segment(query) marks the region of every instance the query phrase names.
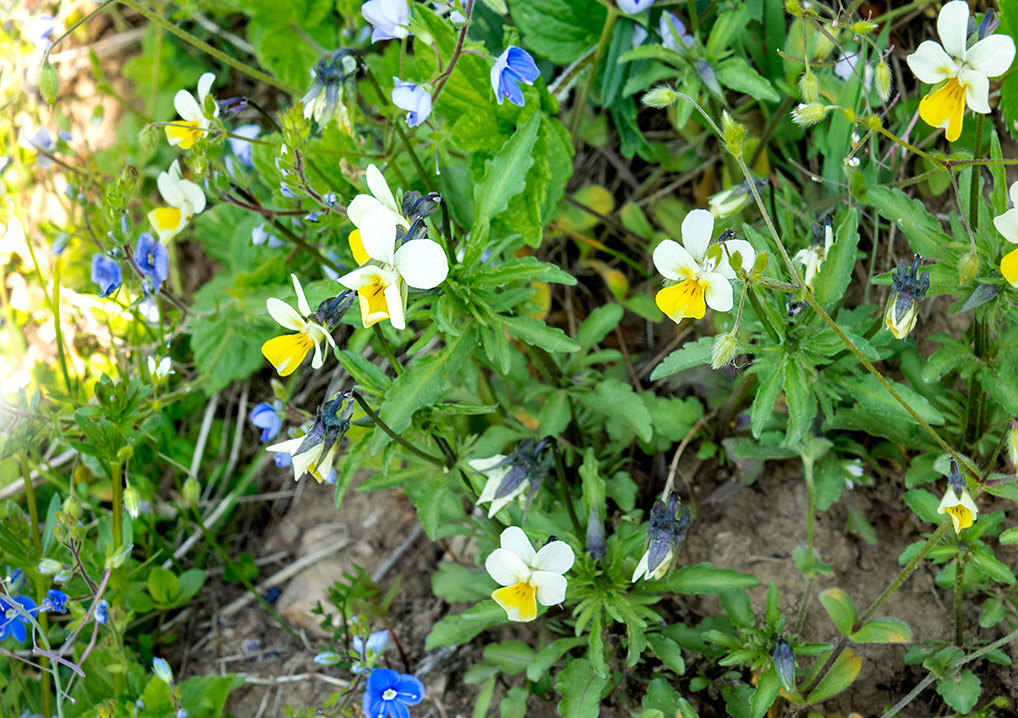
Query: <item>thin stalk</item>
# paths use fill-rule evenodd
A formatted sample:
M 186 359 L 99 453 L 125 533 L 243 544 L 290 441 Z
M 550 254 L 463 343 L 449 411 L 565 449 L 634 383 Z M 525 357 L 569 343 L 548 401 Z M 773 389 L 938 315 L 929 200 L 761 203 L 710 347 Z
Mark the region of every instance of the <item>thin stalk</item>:
M 970 183 L 970 196 L 969 219 L 970 226 L 973 232 L 977 229 L 979 217 L 979 187 L 980 171 L 978 166 L 973 166 L 971 170 Z M 982 159 L 983 145 L 983 134 L 985 118 L 984 114 L 976 113 L 976 119 L 975 130 L 976 134 L 975 147 L 973 155 L 973 159 Z
M 806 483 L 808 494 L 807 537 L 807 545 L 809 558 L 812 561 L 814 557 L 814 525 L 815 503 L 815 494 L 813 474 L 813 460 L 803 461 L 804 478 Z
M 964 437 L 967 444 L 974 444 L 982 436 L 982 427 L 981 408 L 985 394 L 981 383 L 974 375 L 969 382 L 969 386 Z M 974 321 L 974 329 L 973 346 L 975 356 L 981 359 L 986 356 L 988 345 L 988 328 L 986 319 L 984 314 L 977 310 L 977 315 Z
M 800 634 L 806 618 L 808 604 L 811 596 L 812 586 L 814 579 L 814 575 L 810 574 L 807 578 L 806 585 L 797 613 L 793 634 Z
M 570 496 L 568 484 L 565 477 L 564 468 L 560 452 L 555 450 L 555 464 L 559 487 L 560 497 L 567 509 L 572 524 L 578 540 L 583 541 L 585 534 L 577 515 Z
M 455 48 L 450 58 L 449 63 L 436 80 L 434 84 L 434 89 L 432 93 L 432 105 L 435 105 L 440 94 L 448 81 L 457 62 L 462 53 L 464 43 L 470 23 L 474 4 L 474 0 L 467 0 L 464 9 L 465 20 L 459 31 Z
M 42 556 L 41 528 L 39 522 L 38 508 L 30 471 L 28 463 L 27 451 L 21 450 L 19 456 L 30 519 L 30 532 L 34 552 L 41 560 Z M 41 665 L 44 669 L 41 674 L 42 709 L 44 718 L 49 718 L 52 714 L 52 699 L 50 681 L 50 673 L 47 667 L 49 663 L 48 659 L 42 657 Z M 39 572 L 34 572 L 36 602 L 39 606 L 45 597 L 46 585 L 44 577 Z M 44 613 L 40 612 L 37 617 L 43 634 L 48 633 L 48 616 Z
M 953 591 L 953 610 L 955 621 L 955 645 L 959 647 L 963 645 L 963 624 L 962 609 L 964 564 L 959 558 L 955 558 L 955 575 Z
M 747 284 L 747 293 L 750 301 L 757 316 L 763 325 L 768 334 L 775 343 L 781 344 L 781 339 L 776 329 L 772 326 L 752 288 Z
M 367 416 L 387 434 L 391 438 L 404 448 L 420 458 L 436 466 L 445 468 L 449 468 L 448 464 L 440 458 L 417 448 L 408 442 L 401 436 L 390 428 L 371 408 L 359 393 L 355 391 L 353 397 Z
M 120 550 L 123 540 L 123 505 L 122 494 L 123 488 L 122 469 L 120 461 L 114 461 L 111 466 L 112 499 L 113 519 L 112 523 L 113 553 L 115 554 Z M 116 608 L 121 609 L 123 605 L 124 593 L 124 585 L 122 568 L 118 568 L 113 570 L 117 579 L 116 584 L 118 589 L 114 601 Z M 123 676 L 121 672 L 113 672 L 113 679 L 114 694 L 118 697 L 122 686 Z M 118 645 L 120 637 L 118 632 Z M 119 610 L 116 615 L 120 616 Z
M 48 64 L 50 55 L 57 46 L 80 26 L 88 21 L 103 11 L 106 7 L 114 2 L 114 0 L 105 0 L 103 2 L 75 23 L 48 46 L 44 53 L 42 61 L 43 65 Z
M 570 132 L 574 145 L 576 142 L 588 94 L 595 81 L 601 59 L 610 42 L 617 12 L 617 8 L 613 5 L 609 5 L 595 54 L 592 61 L 588 76 L 585 82 L 581 84 L 575 100 L 575 105 L 570 128 Z
M 376 323 L 372 327 L 375 335 L 381 345 L 383 350 L 395 373 L 398 377 L 403 372 L 403 368 L 397 360 L 382 331 L 380 325 Z

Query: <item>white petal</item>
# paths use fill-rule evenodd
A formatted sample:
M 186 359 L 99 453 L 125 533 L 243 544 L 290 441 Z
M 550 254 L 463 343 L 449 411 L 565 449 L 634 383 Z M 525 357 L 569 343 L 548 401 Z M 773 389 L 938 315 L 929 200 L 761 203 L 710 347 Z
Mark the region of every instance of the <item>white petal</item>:
M 375 197 L 365 194 L 359 194 L 354 197 L 347 210 L 347 215 L 351 222 L 357 227 L 361 227 L 364 215 L 371 209 L 380 206 L 384 206 Z
M 404 294 L 399 282 L 394 282 L 385 287 L 384 293 L 389 314 L 390 322 L 394 328 L 400 330 L 405 329 L 405 313 Z
M 537 587 L 536 598 L 539 603 L 546 606 L 556 605 L 564 600 L 567 587 L 567 581 L 563 575 L 559 573 L 542 571 L 535 571 L 530 578 L 531 584 Z
M 1003 214 L 994 218 L 993 223 L 1002 236 L 1008 241 L 1014 243 L 1018 243 L 1018 206 L 1008 210 Z
M 314 353 L 312 361 L 312 368 L 317 369 L 321 368 L 324 362 L 324 358 L 322 353 L 320 341 L 315 337 L 314 344 Z
M 966 70 L 959 72 L 959 80 L 965 85 L 966 93 L 966 100 L 968 107 L 974 111 L 985 115 L 991 111 L 988 103 L 989 81 L 986 76 L 973 70 Z
M 947 53 L 953 57 L 960 59 L 965 59 L 969 10 L 968 3 L 963 0 L 953 0 L 943 5 L 938 16 L 937 27 L 941 42 Z
M 636 568 L 632 577 L 631 582 L 636 582 L 647 574 L 649 563 L 649 551 L 645 551 L 640 560 Z
M 295 274 L 291 273 L 291 277 L 297 299 L 297 305 L 300 312 L 305 318 L 310 315 L 311 311 L 299 280 Z
M 395 247 L 396 225 L 389 210 L 383 206 L 379 205 L 369 210 L 363 217 L 360 227 L 362 244 L 369 257 L 389 265 L 393 265 L 393 256 Z
M 179 90 L 174 97 L 174 107 L 181 118 L 186 121 L 193 122 L 199 121 L 203 116 L 200 106 L 191 93 L 185 90 Z
M 702 263 L 713 233 L 714 217 L 708 210 L 700 209 L 694 209 L 684 217 L 681 229 L 682 243 L 697 263 Z
M 1011 201 L 1012 207 L 1018 207 L 1018 180 L 1017 182 L 1012 183 L 1009 189 L 1009 196 Z
M 206 203 L 206 197 L 201 187 L 195 183 L 188 180 L 179 180 L 178 187 L 181 193 L 187 202 L 190 203 L 195 214 L 200 213 L 205 209 Z
M 477 501 L 478 504 L 489 502 L 494 500 L 499 486 L 504 475 L 508 471 L 510 467 L 506 466 L 504 472 L 496 471 L 490 474 Z
M 706 304 L 714 310 L 721 312 L 726 312 L 731 310 L 733 306 L 733 291 L 728 279 L 718 272 L 711 272 L 701 276 L 701 281 L 706 284 L 705 297 Z
M 170 171 L 160 173 L 157 179 L 157 186 L 163 199 L 171 206 L 179 209 L 186 199 L 180 186 L 181 179 Z
M 534 550 L 529 540 L 521 528 L 512 526 L 505 529 L 500 536 L 500 541 L 501 547 L 517 555 L 527 566 L 531 566 L 535 556 Z
M 358 268 L 338 278 L 337 281 L 348 289 L 357 290 L 364 286 L 375 283 L 377 280 L 384 284 L 389 275 L 378 267 L 370 264 Z
M 445 280 L 448 274 L 448 260 L 442 247 L 435 241 L 424 239 L 410 241 L 404 244 L 395 252 L 393 262 L 396 269 L 410 287 L 421 289 L 430 289 L 439 285 Z
M 203 106 L 205 99 L 209 94 L 212 85 L 215 79 L 215 75 L 210 72 L 205 72 L 199 79 L 197 84 L 198 100 L 199 104 Z
M 302 331 L 306 323 L 299 313 L 289 305 L 277 298 L 272 297 L 266 301 L 266 307 L 270 315 L 279 324 L 285 328 L 296 331 Z
M 927 40 L 920 44 L 916 51 L 906 57 L 906 62 L 913 73 L 919 80 L 928 84 L 935 84 L 957 73 L 957 63 L 946 53 L 941 45 L 931 40 Z
M 13 216 L 8 223 L 4 234 L 3 235 L 4 244 L 8 247 L 12 248 L 22 246 L 25 242 L 25 235 L 23 226 L 20 220 L 17 216 Z M 1017 181 L 1013 187 L 1018 187 Z
M 304 452 L 296 455 L 291 454 L 292 458 L 295 476 L 295 481 L 305 474 L 312 463 L 316 463 L 321 454 L 323 443 L 320 443 Z
M 752 270 L 753 265 L 755 261 L 755 250 L 748 241 L 735 239 L 727 241 L 721 244 L 723 254 L 716 271 L 727 277 L 732 278 L 736 276 L 730 265 L 729 258 L 737 253 L 740 255 L 742 269 L 748 273 Z
M 472 459 L 467 462 L 470 467 L 480 472 L 485 472 L 496 465 L 504 461 L 506 456 L 501 454 L 497 454 L 493 456 L 485 458 Z M 504 468 L 508 470 L 509 466 L 505 464 Z
M 530 575 L 530 571 L 527 565 L 513 552 L 504 548 L 494 550 L 487 558 L 485 562 L 485 569 L 496 582 L 503 586 L 511 586 L 522 581 L 526 581 Z
M 653 253 L 653 261 L 658 271 L 669 280 L 680 280 L 697 273 L 700 266 L 687 249 L 674 240 L 666 239 L 657 245 Z
M 574 553 L 570 546 L 562 541 L 552 541 L 539 550 L 531 564 L 534 570 L 564 573 L 571 568 L 575 559 Z
M 291 454 L 298 449 L 303 441 L 303 437 L 299 437 L 294 439 L 290 439 L 270 446 L 266 446 L 266 450 L 275 453 L 284 453 Z
M 1010 36 L 1002 34 L 995 34 L 980 40 L 969 49 L 966 55 L 966 64 L 977 71 L 989 77 L 996 77 L 1005 73 L 1010 67 L 1014 59 L 1016 50 L 1014 41 Z
M 396 204 L 394 197 L 384 177 L 375 165 L 371 164 L 368 168 L 366 174 L 366 179 L 369 190 L 376 199 L 391 210 L 398 213 L 399 209 Z

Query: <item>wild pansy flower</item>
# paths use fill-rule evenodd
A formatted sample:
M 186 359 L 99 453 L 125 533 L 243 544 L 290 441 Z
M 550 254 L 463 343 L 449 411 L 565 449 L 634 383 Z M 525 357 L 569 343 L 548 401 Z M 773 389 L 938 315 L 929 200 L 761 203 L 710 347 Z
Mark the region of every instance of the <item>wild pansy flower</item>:
M 681 52 L 691 47 L 695 42 L 695 37 L 687 32 L 685 24 L 678 16 L 666 10 L 661 16 L 659 22 L 659 31 L 664 47 L 676 52 Z
M 262 353 L 273 365 L 280 376 L 289 376 L 301 364 L 310 350 L 314 348 L 312 367 L 318 369 L 323 365 L 324 359 L 321 349 L 321 341 L 325 340 L 335 349 L 335 343 L 330 333 L 325 326 L 310 319 L 311 311 L 298 278 L 295 274 L 290 274 L 296 294 L 299 312 L 278 298 L 269 298 L 266 303 L 267 310 L 274 320 L 285 328 L 297 332 L 276 337 L 265 342 L 261 349 Z
M 271 440 L 276 437 L 282 428 L 283 420 L 281 415 L 282 401 L 276 400 L 274 405 L 266 402 L 260 402 L 252 409 L 249 419 L 252 425 L 261 430 L 260 441 L 265 442 Z
M 567 585 L 564 574 L 573 566 L 574 552 L 564 541 L 552 540 L 536 552 L 523 530 L 512 525 L 501 533 L 500 546 L 486 558 L 485 567 L 490 576 L 503 587 L 494 591 L 491 596 L 507 613 L 509 620 L 523 622 L 531 621 L 537 616 L 537 602 L 548 607 L 564 601 Z
M 353 650 L 360 656 L 362 661 L 370 664 L 375 658 L 385 650 L 389 637 L 389 630 L 380 630 L 370 634 L 366 641 L 359 636 L 354 636 L 351 641 Z M 359 674 L 365 672 L 368 668 L 360 661 L 356 661 L 351 668 L 352 673 Z
M 708 198 L 709 211 L 717 219 L 725 218 L 734 214 L 752 202 L 753 198 L 748 182 L 743 182 L 715 194 Z M 766 186 L 767 180 L 763 179 L 755 181 L 758 187 Z
M 245 124 L 237 127 L 232 130 L 231 136 L 227 137 L 231 150 L 241 164 L 249 168 L 253 167 L 252 158 L 252 143 L 248 140 L 257 138 L 261 130 L 260 126 L 256 124 Z
M 718 242 L 718 250 L 710 246 L 715 218 L 707 210 L 694 209 L 684 218 L 681 229 L 682 245 L 670 239 L 663 240 L 653 251 L 653 260 L 657 270 L 673 283 L 656 293 L 656 304 L 668 317 L 677 323 L 686 317 L 703 318 L 707 305 L 716 311 L 727 312 L 733 307 L 733 291 L 729 281 L 737 276 L 728 261 L 738 253 L 743 271 L 750 272 L 755 260 L 755 251 L 747 241 L 734 239 Z
M 429 91 L 411 82 L 405 82 L 396 77 L 392 77 L 395 85 L 391 95 L 392 102 L 397 107 L 407 111 L 406 122 L 409 127 L 414 127 L 425 122 L 432 110 L 432 99 Z
M 63 592 L 56 589 L 50 589 L 40 605 L 40 610 L 45 611 L 52 611 L 61 614 L 67 613 L 67 595 Z
M 995 217 L 993 221 L 995 226 L 1005 240 L 1013 244 L 1018 244 L 1018 181 L 1011 185 L 1009 191 L 1012 207 L 1000 215 Z M 1018 287 L 1018 248 L 1004 255 L 1001 260 L 1000 267 L 1002 275 L 1013 287 Z
M 189 91 L 181 89 L 177 92 L 174 98 L 174 106 L 181 119 L 177 120 L 164 127 L 169 144 L 186 150 L 190 148 L 198 138 L 205 134 L 209 127 L 210 122 L 205 113 L 206 98 L 215 79 L 214 74 L 207 72 L 200 77 L 197 86 L 198 95 L 197 100 Z M 219 108 L 213 99 L 214 108 L 213 117 L 219 117 Z
M 809 246 L 798 251 L 793 257 L 793 261 L 803 265 L 803 282 L 811 291 L 813 287 L 813 282 L 833 244 L 834 240 L 831 214 L 825 217 L 822 225 L 813 225 L 813 241 Z
M 353 130 L 345 100 L 344 84 L 357 70 L 357 59 L 349 50 L 339 50 L 330 56 L 321 56 L 310 73 L 314 79 L 312 85 L 302 98 L 304 118 L 313 119 L 322 128 L 335 118 L 339 129 L 349 135 Z
M 524 104 L 524 95 L 518 84 L 522 82 L 528 85 L 533 85 L 534 81 L 539 77 L 540 73 L 531 55 L 517 46 L 509 45 L 496 60 L 490 72 L 490 80 L 499 106 L 505 98 L 521 108 Z
M 938 18 L 937 28 L 941 43 L 926 39 L 906 60 L 914 75 L 922 82 L 939 86 L 924 97 L 919 104 L 919 115 L 929 126 L 946 128 L 947 141 L 957 141 L 961 132 L 963 115 L 966 105 L 975 112 L 985 114 L 991 112 L 988 102 L 989 78 L 1005 74 L 1014 60 L 1016 48 L 1013 39 L 1006 35 L 989 35 L 967 48 L 969 7 L 965 0 L 953 0 L 942 5 Z
M 174 160 L 167 171 L 160 173 L 157 179 L 157 185 L 161 195 L 169 207 L 162 207 L 150 211 L 147 216 L 161 242 L 168 242 L 180 232 L 194 216 L 205 209 L 206 199 L 204 192 L 198 184 L 182 178 L 179 160 Z
M 295 480 L 299 480 L 308 471 L 320 483 L 324 482 L 331 471 L 335 456 L 342 439 L 349 427 L 353 409 L 352 392 L 343 392 L 336 399 L 326 402 L 318 408 L 316 419 L 306 435 L 266 447 L 266 451 L 286 453 L 291 456 Z
M 678 497 L 671 492 L 666 503 L 657 499 L 652 506 L 649 524 L 647 548 L 640 560 L 631 579 L 634 583 L 641 579 L 660 579 L 666 574 L 685 539 L 691 520 L 689 508 L 683 510 L 681 516 L 675 517 L 679 507 Z
M 390 669 L 375 669 L 370 675 L 367 681 L 362 701 L 362 708 L 365 718 L 409 718 L 410 714 L 409 707 L 420 703 L 425 694 L 424 685 L 416 678 L 409 674 L 402 674 Z
M 364 18 L 373 28 L 371 39 L 372 43 L 382 40 L 407 38 L 410 34 L 408 27 L 410 20 L 410 9 L 407 0 L 369 0 L 361 6 L 361 13 Z
M 919 304 L 929 287 L 929 271 L 924 272 L 922 278 L 918 276 L 921 260 L 920 255 L 915 255 L 911 266 L 908 270 L 904 259 L 899 260 L 897 270 L 892 273 L 892 290 L 887 302 L 884 319 L 886 328 L 898 339 L 903 339 L 910 334 L 917 321 Z
M 265 222 L 256 226 L 252 229 L 251 238 L 252 243 L 257 246 L 267 243 L 269 248 L 278 248 L 284 246 L 285 242 L 276 236 L 270 234 L 265 228 Z
M 158 293 L 162 283 L 169 277 L 168 269 L 169 257 L 167 248 L 162 244 L 154 239 L 150 233 L 145 232 L 139 235 L 135 250 L 135 261 L 141 271 L 152 283 L 154 292 Z
M 624 13 L 632 15 L 643 11 L 650 8 L 654 3 L 655 0 L 616 0 L 616 3 L 619 9 Z
M 0 642 L 9 636 L 13 637 L 17 642 L 22 643 L 26 641 L 31 624 L 24 613 L 34 616 L 37 612 L 36 604 L 34 600 L 27 596 L 20 595 L 12 597 L 0 597 Z
M 104 298 L 109 296 L 122 285 L 122 272 L 118 263 L 102 253 L 97 253 L 92 256 L 91 271 L 91 280 L 100 287 L 100 297 Z
M 950 515 L 956 533 L 973 525 L 978 515 L 978 509 L 968 492 L 965 481 L 956 462 L 952 457 L 948 478 L 948 487 L 938 507 L 938 513 Z
M 503 508 L 525 493 L 533 481 L 540 482 L 549 470 L 552 459 L 551 453 L 545 451 L 548 444 L 547 439 L 536 443 L 531 439 L 522 439 L 509 457 L 499 454 L 486 458 L 469 460 L 468 464 L 475 470 L 486 476 L 487 480 L 478 500 L 478 505 L 490 502 L 488 517 L 493 517 Z

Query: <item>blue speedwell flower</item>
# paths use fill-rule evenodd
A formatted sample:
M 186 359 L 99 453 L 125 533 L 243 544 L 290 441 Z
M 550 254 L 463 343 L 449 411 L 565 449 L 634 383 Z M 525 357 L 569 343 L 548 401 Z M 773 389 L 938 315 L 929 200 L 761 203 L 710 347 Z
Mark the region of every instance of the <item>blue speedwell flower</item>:
M 249 168 L 253 167 L 252 158 L 252 146 L 248 139 L 252 139 L 257 138 L 260 133 L 260 127 L 255 124 L 247 124 L 236 127 L 232 133 L 238 137 L 231 136 L 227 137 L 232 151 L 242 165 Z
M 275 236 L 270 234 L 265 228 L 265 224 L 263 223 L 256 226 L 252 229 L 251 238 L 253 244 L 259 246 L 267 242 L 269 247 L 274 249 L 281 247 L 285 244 L 282 240 Z
M 621 11 L 628 14 L 636 14 L 651 7 L 655 0 L 616 0 L 616 3 Z
M 363 661 L 370 661 L 384 650 L 388 641 L 389 633 L 387 630 L 383 630 L 371 633 L 366 641 L 359 636 L 352 637 L 352 647 L 361 657 Z M 354 673 L 362 673 L 367 670 L 361 661 L 354 663 L 351 669 Z
M 102 598 L 96 606 L 93 614 L 95 621 L 101 625 L 105 625 L 108 620 L 108 602 Z
M 162 284 L 168 277 L 168 269 L 169 257 L 167 248 L 153 237 L 151 233 L 145 232 L 139 236 L 135 250 L 135 260 L 140 270 L 152 283 L 154 292 L 158 292 Z
M 410 33 L 408 27 L 410 20 L 410 9 L 407 0 L 369 0 L 361 6 L 361 14 L 373 29 L 371 39 L 372 43 L 382 40 L 406 38 Z
M 431 93 L 422 87 L 410 82 L 402 81 L 398 78 L 392 77 L 395 84 L 391 97 L 393 104 L 407 112 L 406 120 L 409 127 L 414 127 L 426 121 L 432 110 L 432 102 Z
M 517 46 L 510 45 L 497 59 L 491 70 L 490 78 L 498 103 L 501 105 L 505 99 L 518 106 L 524 106 L 524 95 L 518 83 L 522 82 L 531 85 L 539 77 L 540 73 L 531 55 Z
M 419 704 L 425 695 L 423 684 L 411 674 L 402 674 L 390 669 L 376 669 L 369 676 L 362 703 L 362 708 L 366 718 L 386 718 L 391 715 L 395 718 L 410 718 L 409 706 Z
M 92 281 L 99 285 L 101 293 L 100 297 L 108 297 L 122 285 L 122 273 L 118 263 L 101 253 L 97 253 L 92 256 L 91 275 Z
M 27 618 L 18 609 L 33 615 L 37 612 L 35 601 L 26 596 L 16 596 L 12 598 L 0 597 L 0 610 L 3 614 L 0 618 L 0 641 L 12 636 L 19 643 L 25 642 L 28 634 L 27 629 L 31 625 Z
M 253 425 L 261 430 L 260 440 L 263 442 L 270 440 L 276 437 L 281 429 L 283 421 L 280 412 L 282 406 L 281 402 L 277 400 L 274 405 L 264 402 L 257 404 L 250 413 L 250 421 Z
M 153 657 L 153 671 L 158 678 L 168 684 L 173 684 L 173 675 L 172 670 L 166 660 L 160 657 Z
M 60 614 L 67 613 L 67 595 L 63 592 L 56 589 L 49 589 L 47 596 L 42 602 L 40 609 L 46 611 L 53 611 Z

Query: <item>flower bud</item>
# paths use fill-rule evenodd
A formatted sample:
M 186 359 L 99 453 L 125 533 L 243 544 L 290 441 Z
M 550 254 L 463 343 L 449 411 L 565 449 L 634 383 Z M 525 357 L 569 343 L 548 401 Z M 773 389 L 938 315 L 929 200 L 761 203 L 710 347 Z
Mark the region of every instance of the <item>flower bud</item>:
M 606 539 L 604 526 L 595 507 L 591 506 L 588 518 L 587 531 L 585 543 L 585 548 L 589 555 L 596 560 L 602 559 L 606 554 Z
M 168 684 L 172 684 L 173 680 L 173 675 L 172 670 L 166 660 L 156 656 L 153 660 L 153 670 L 157 678 L 158 678 Z
M 62 502 L 61 511 L 68 515 L 74 521 L 80 520 L 82 515 L 82 506 L 75 496 L 67 496 L 69 497 Z
M 854 23 L 849 26 L 850 31 L 855 35 L 864 35 L 870 33 L 878 27 L 877 23 L 867 20 L 862 20 Z
M 124 507 L 133 520 L 138 517 L 140 504 L 139 496 L 137 490 L 132 486 L 128 486 L 123 493 L 123 499 Z
M 799 86 L 801 96 L 804 102 L 809 103 L 816 103 L 819 97 L 819 84 L 816 76 L 808 66 L 800 79 Z
M 718 335 L 713 343 L 711 365 L 713 369 L 718 369 L 731 363 L 738 350 L 738 342 L 733 332 Z
M 43 575 L 51 575 L 59 573 L 64 567 L 60 562 L 49 558 L 43 558 L 36 569 Z
M 129 446 L 123 446 L 117 453 L 117 459 L 121 461 L 128 461 L 132 458 L 133 454 L 133 447 Z
M 795 687 L 795 659 L 791 647 L 783 637 L 779 637 L 773 653 L 772 658 L 779 681 L 782 687 L 787 693 L 791 693 Z
M 133 549 L 133 544 L 130 544 L 123 546 L 114 554 L 108 554 L 105 564 L 105 570 L 113 570 L 121 568 L 130 556 Z
M 891 72 L 889 66 L 882 58 L 876 67 L 874 76 L 876 89 L 882 102 L 886 103 L 890 97 Z
M 193 477 L 189 477 L 185 482 L 182 491 L 183 499 L 190 505 L 195 505 L 200 497 L 200 486 L 197 480 Z
M 677 101 L 678 97 L 674 90 L 666 85 L 659 85 L 644 94 L 641 101 L 646 106 L 662 109 L 669 107 Z
M 915 255 L 911 268 L 906 270 L 905 260 L 900 260 L 896 271 L 892 273 L 892 291 L 885 310 L 885 326 L 897 339 L 903 339 L 911 332 L 917 321 L 919 304 L 929 287 L 929 272 L 924 272 L 921 278 L 918 275 L 921 259 L 920 255 Z
M 160 130 L 162 128 L 152 125 L 147 125 L 139 132 L 139 144 L 141 148 L 148 152 L 154 151 L 159 145 L 161 140 L 164 135 Z
M 737 158 L 742 156 L 742 144 L 747 132 L 745 126 L 735 121 L 727 111 L 723 111 L 722 126 L 724 141 L 728 152 Z
M 787 0 L 785 4 L 785 9 L 788 14 L 794 17 L 802 17 L 802 9 L 798 1 L 799 0 Z
M 963 257 L 959 264 L 959 284 L 966 284 L 974 278 L 978 273 L 980 264 L 978 255 L 974 250 Z
M 823 120 L 827 111 L 824 105 L 817 103 L 812 103 L 808 104 L 801 104 L 791 112 L 791 118 L 794 123 L 802 127 L 806 127 L 811 126 Z
M 1012 419 L 1012 427 L 1009 432 L 1007 440 L 1007 449 L 1012 466 L 1018 467 L 1018 421 Z
M 40 71 L 38 82 L 38 87 L 41 98 L 49 105 L 52 106 L 56 100 L 59 88 L 59 78 L 55 67 L 51 64 L 47 63 Z

